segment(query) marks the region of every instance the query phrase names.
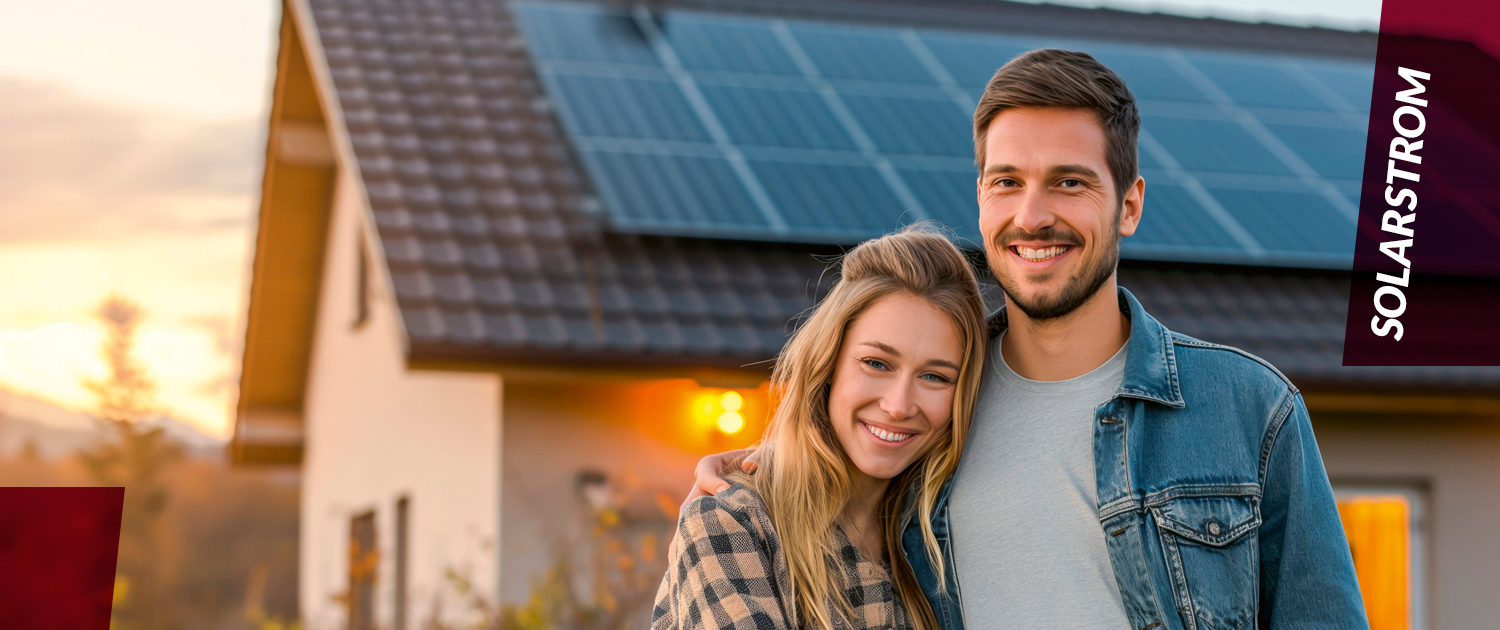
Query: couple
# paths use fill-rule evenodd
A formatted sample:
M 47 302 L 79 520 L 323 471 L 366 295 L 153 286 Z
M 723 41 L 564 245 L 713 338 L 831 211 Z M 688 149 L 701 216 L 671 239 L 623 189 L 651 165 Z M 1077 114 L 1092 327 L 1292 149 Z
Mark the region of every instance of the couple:
M 771 379 L 779 401 L 759 451 L 712 456 L 701 462 L 694 494 L 684 508 L 653 614 L 653 628 L 868 628 L 913 629 L 1066 628 L 1204 630 L 1367 627 L 1350 554 L 1299 391 L 1272 366 L 1244 352 L 1167 331 L 1115 279 L 1119 243 L 1141 220 L 1145 187 L 1137 169 L 1138 111 L 1124 81 L 1086 53 L 1039 49 L 1019 56 L 995 73 L 973 115 L 981 231 L 991 271 L 1005 292 L 1006 306 L 985 321 L 975 275 L 962 253 L 938 233 L 911 228 L 862 244 L 843 257 L 839 282 L 786 344 Z

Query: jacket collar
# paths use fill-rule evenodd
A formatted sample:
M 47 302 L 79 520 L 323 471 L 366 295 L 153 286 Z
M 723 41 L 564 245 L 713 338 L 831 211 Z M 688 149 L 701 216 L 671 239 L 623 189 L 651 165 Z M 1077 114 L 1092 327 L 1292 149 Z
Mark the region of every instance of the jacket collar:
M 1123 287 L 1118 287 L 1119 309 L 1130 317 L 1131 333 L 1128 341 L 1125 374 L 1116 396 L 1152 401 L 1175 408 L 1182 408 L 1186 406 L 1180 390 L 1172 335 L 1165 327 L 1147 313 L 1135 297 Z M 989 335 L 992 339 L 1008 326 L 1006 308 L 1003 304 L 988 320 Z

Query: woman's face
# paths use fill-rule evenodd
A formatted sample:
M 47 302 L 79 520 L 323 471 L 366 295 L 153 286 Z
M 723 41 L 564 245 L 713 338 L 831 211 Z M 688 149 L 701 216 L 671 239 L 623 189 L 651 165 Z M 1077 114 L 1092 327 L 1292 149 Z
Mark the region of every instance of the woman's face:
M 928 450 L 937 433 L 951 421 L 952 403 L 964 351 L 957 328 L 947 315 L 925 300 L 904 292 L 882 297 L 850 324 L 835 363 L 829 398 L 829 415 L 839 442 L 855 466 L 865 474 L 878 479 L 892 479 Z

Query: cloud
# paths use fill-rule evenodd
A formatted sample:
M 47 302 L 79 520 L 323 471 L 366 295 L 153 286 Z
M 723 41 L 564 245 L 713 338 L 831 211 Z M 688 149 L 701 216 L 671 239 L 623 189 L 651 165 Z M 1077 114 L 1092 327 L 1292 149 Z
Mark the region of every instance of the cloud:
M 195 120 L 91 100 L 54 84 L 0 76 L 0 173 L 0 243 L 85 239 L 145 232 L 213 231 L 247 226 L 251 214 L 262 154 L 262 123 L 257 120 Z

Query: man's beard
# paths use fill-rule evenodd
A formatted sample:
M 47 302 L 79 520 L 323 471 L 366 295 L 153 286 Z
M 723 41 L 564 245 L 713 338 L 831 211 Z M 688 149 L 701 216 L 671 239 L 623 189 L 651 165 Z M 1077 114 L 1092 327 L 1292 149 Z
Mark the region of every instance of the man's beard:
M 1113 274 L 1118 264 L 1120 240 L 1118 236 L 1110 240 L 1106 250 L 1091 263 L 1085 262 L 1085 266 L 1070 278 L 1057 296 L 1052 298 L 1043 297 L 1029 302 L 1021 297 L 1016 281 L 1000 272 L 999 265 L 991 265 L 991 270 L 1010 301 L 1033 321 L 1043 321 L 1057 318 L 1071 313 L 1093 297 Z M 1059 234 L 1048 227 L 1032 237 L 1038 240 L 1059 240 L 1051 235 L 1063 236 L 1062 240 L 1073 242 L 1076 250 L 1081 244 L 1081 239 L 1071 233 Z M 1009 234 L 1003 234 L 996 244 L 1010 242 Z

